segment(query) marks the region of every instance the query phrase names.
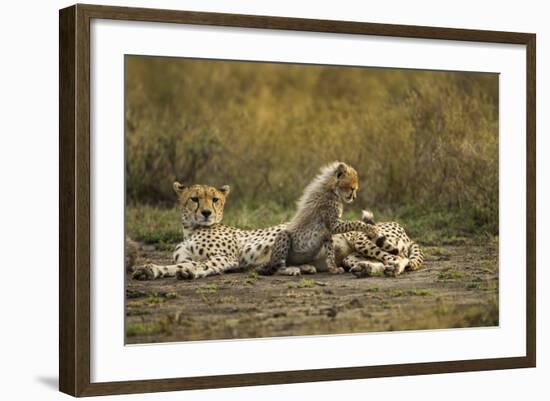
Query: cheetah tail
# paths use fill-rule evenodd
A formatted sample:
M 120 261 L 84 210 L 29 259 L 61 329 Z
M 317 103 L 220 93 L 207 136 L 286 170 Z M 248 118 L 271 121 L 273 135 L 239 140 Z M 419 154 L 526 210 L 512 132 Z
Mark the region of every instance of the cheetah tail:
M 410 262 L 408 266 L 408 270 L 416 270 L 420 269 L 423 263 L 424 259 L 424 255 L 420 247 L 417 243 L 413 242 L 412 242 L 409 247 L 408 257 Z
M 369 210 L 363 210 L 362 213 L 361 220 L 366 224 L 376 225 L 375 224 L 374 217 L 373 213 Z

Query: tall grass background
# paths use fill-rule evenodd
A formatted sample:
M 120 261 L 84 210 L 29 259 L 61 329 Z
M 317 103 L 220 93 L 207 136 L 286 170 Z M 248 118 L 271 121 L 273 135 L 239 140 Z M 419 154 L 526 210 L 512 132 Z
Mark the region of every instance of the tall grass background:
M 357 217 L 360 208 L 371 208 L 379 219 L 398 219 L 405 223 L 410 232 L 424 242 L 459 241 L 470 236 L 498 236 L 498 75 L 487 73 L 426 71 L 333 66 L 323 66 L 132 56 L 127 56 L 125 65 L 126 83 L 125 123 L 127 218 L 128 233 L 136 239 L 151 242 L 176 241 L 180 236 L 172 182 L 230 185 L 232 190 L 227 203 L 225 221 L 246 228 L 259 227 L 284 221 L 290 217 L 302 190 L 323 164 L 336 160 L 345 161 L 356 168 L 360 176 L 360 191 L 355 204 L 348 208 L 348 217 Z

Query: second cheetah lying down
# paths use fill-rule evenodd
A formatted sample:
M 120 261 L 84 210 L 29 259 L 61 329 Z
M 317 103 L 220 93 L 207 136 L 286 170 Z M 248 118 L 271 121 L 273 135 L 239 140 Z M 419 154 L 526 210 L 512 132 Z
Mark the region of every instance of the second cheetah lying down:
M 372 213 L 364 210 L 362 218 L 364 222 L 376 225 L 380 232 L 386 239 L 384 244 L 381 248 L 374 243 L 362 232 L 352 232 L 336 235 L 333 239 L 337 259 L 344 268 L 358 277 L 366 277 L 381 273 L 392 276 L 396 276 L 407 270 L 413 271 L 421 268 L 424 258 L 423 252 L 418 244 L 410 239 L 404 229 L 399 223 L 391 222 L 374 223 Z

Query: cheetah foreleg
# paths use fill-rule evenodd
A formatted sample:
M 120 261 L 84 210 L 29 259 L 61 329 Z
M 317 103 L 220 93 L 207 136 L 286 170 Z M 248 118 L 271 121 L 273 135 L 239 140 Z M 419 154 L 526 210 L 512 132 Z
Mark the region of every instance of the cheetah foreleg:
M 176 278 L 179 280 L 189 280 L 201 278 L 213 275 L 218 275 L 230 270 L 238 269 L 239 265 L 238 260 L 226 256 L 216 255 L 208 259 L 200 262 L 192 261 L 177 264 Z
M 347 221 L 340 219 L 338 219 L 331 229 L 332 234 L 341 234 L 349 232 L 354 231 L 364 232 L 368 238 L 375 242 L 377 246 L 382 247 L 386 241 L 386 237 L 380 233 L 379 228 L 375 225 L 371 224 L 367 224 L 362 221 L 357 220 Z
M 150 263 L 142 266 L 136 267 L 132 275 L 133 279 L 138 280 L 152 280 L 169 277 L 175 277 L 178 270 L 178 265 L 158 265 Z

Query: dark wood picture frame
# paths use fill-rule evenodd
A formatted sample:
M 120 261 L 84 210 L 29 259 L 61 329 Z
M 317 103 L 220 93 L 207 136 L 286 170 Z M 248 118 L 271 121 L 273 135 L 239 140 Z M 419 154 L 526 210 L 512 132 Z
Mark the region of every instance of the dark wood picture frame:
M 59 350 L 59 387 L 61 391 L 74 396 L 83 396 L 164 391 L 351 379 L 533 367 L 536 363 L 536 268 L 535 264 L 536 168 L 535 161 L 536 79 L 536 34 L 396 25 L 228 14 L 86 5 L 75 5 L 61 10 L 59 15 L 60 75 L 60 116 L 60 187 L 59 220 L 60 229 Z M 527 155 L 526 300 L 526 357 L 517 357 L 358 367 L 289 371 L 182 378 L 91 383 L 90 378 L 90 50 L 90 22 L 93 18 L 119 20 L 157 22 L 334 33 L 515 44 L 526 45 L 527 97 Z

